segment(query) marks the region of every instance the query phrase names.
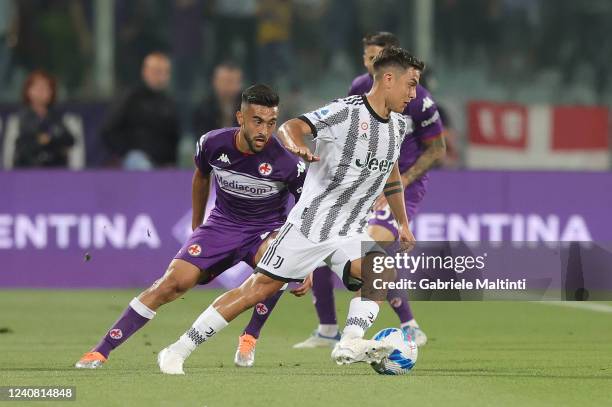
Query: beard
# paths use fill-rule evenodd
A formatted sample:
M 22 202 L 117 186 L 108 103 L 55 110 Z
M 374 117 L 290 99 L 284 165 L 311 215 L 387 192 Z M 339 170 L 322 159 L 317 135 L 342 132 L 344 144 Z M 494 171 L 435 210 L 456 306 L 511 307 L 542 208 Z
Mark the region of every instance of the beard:
M 263 146 L 260 148 L 257 147 L 255 143 L 255 140 L 247 136 L 246 135 L 245 139 L 247 143 L 249 149 L 252 153 L 256 153 L 260 152 L 263 148 Z

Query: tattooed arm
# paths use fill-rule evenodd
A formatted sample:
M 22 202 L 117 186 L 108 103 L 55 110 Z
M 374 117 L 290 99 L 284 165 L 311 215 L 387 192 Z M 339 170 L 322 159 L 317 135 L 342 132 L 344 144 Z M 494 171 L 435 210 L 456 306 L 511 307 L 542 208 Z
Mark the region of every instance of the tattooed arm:
M 409 221 L 406 212 L 402 183 L 398 165 L 396 162 L 385 185 L 383 192 L 389 205 L 391 211 L 398 224 L 399 241 L 405 245 L 404 249 L 409 250 L 414 246 L 415 239 L 409 229 Z
M 402 181 L 405 189 L 409 185 L 423 176 L 426 172 L 443 159 L 446 153 L 446 145 L 444 137 L 441 133 L 439 136 L 429 139 L 423 141 L 425 149 L 417 160 L 407 171 L 402 174 Z
M 446 148 L 445 140 L 443 135 L 438 136 L 424 141 L 426 149 L 413 165 L 401 175 L 401 179 L 404 189 L 408 187 L 411 183 L 420 178 L 432 167 L 437 163 L 445 156 Z M 384 209 L 387 204 L 387 200 L 384 194 L 378 198 L 373 207 L 375 211 Z

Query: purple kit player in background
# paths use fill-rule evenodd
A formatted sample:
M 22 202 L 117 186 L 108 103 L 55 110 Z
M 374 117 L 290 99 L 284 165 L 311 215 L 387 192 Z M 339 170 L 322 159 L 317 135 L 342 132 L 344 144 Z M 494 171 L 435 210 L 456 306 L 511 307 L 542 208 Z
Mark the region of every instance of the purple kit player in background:
M 297 200 L 303 184 L 305 164 L 286 150 L 272 134 L 277 124 L 279 97 L 273 90 L 264 85 L 255 85 L 243 91 L 241 109 L 236 115 L 240 128 L 227 128 L 211 131 L 200 138 L 195 156 L 196 169 L 194 173 L 192 188 L 192 200 L 193 210 L 192 225 L 193 233 L 171 262 L 164 276 L 130 302 L 129 306 L 96 346 L 76 363 L 76 368 L 98 368 L 106 362 L 111 351 L 120 345 L 155 316 L 159 307 L 180 297 L 188 290 L 199 284 L 206 284 L 227 269 L 241 261 L 253 266 L 257 264 L 275 233 L 285 223 L 291 193 Z M 217 196 L 215 206 L 206 222 L 202 225 L 211 173 L 215 177 Z M 279 296 L 274 296 L 267 301 L 275 302 Z
M 428 177 L 426 173 L 431 167 L 445 156 L 445 143 L 443 135 L 443 127 L 437 107 L 430 94 L 423 86 L 417 85 L 416 98 L 409 103 L 404 112 L 409 124 L 405 139 L 401 147 L 400 157 L 398 162 L 405 190 L 404 194 L 407 213 L 409 220 L 413 218 L 425 194 Z M 326 266 L 315 270 L 313 278 L 313 296 L 320 324 L 310 337 L 303 342 L 296 344 L 294 348 L 310 348 L 324 346 L 332 346 L 339 338 L 333 290 L 333 273 Z M 354 79 L 348 95 L 359 95 L 367 93 L 373 85 L 372 70 L 372 61 L 385 46 L 398 46 L 398 39 L 392 34 L 385 31 L 366 36 L 363 40 L 364 52 L 364 64 L 368 72 Z M 426 343 L 427 337 L 419 327 L 411 311 L 406 290 L 389 290 L 387 299 L 400 320 L 401 327 L 409 333 L 420 347 Z M 385 201 L 380 199 L 375 206 L 376 211 L 369 223 L 368 233 L 377 241 L 393 241 L 397 239 L 397 225 Z

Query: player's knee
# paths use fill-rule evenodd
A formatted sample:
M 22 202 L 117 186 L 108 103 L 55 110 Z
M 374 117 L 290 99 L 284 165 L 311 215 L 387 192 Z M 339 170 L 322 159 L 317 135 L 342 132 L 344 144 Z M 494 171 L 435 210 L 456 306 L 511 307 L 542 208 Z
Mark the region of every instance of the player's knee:
M 381 242 L 391 242 L 395 240 L 395 236 L 391 230 L 385 227 L 378 225 L 370 225 L 368 228 L 368 233 L 370 237 L 376 241 Z
M 243 294 L 247 307 L 251 307 L 260 302 L 264 301 L 278 291 L 280 287 L 278 287 L 279 283 L 282 287 L 282 283 L 270 280 L 265 277 L 256 278 L 258 277 L 252 279 L 248 286 L 244 287 Z
M 185 293 L 188 289 L 181 281 L 177 279 L 172 276 L 168 276 L 163 278 L 161 282 L 155 290 L 155 294 L 158 299 L 161 303 L 165 303 L 170 302 L 174 300 Z
M 342 280 L 346 288 L 350 291 L 356 292 L 360 290 L 363 285 L 363 281 L 361 277 L 361 271 L 360 267 L 356 267 L 351 261 L 347 261 L 344 267 Z

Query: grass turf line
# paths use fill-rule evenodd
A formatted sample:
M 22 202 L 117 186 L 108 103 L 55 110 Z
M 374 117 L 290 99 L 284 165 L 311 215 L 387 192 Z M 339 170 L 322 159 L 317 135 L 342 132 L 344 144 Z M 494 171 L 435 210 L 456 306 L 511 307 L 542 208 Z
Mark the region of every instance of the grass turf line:
M 56 406 L 264 406 L 289 405 L 293 407 L 329 404 L 336 406 L 372 405 L 379 402 L 419 406 L 612 406 L 612 315 L 524 302 L 415 302 L 412 309 L 431 340 L 421 351 L 415 370 L 406 377 L 379 376 L 367 365 L 336 366 L 331 360 L 329 349 L 293 350 L 291 345 L 306 338 L 317 324 L 310 298 L 297 299 L 288 294 L 283 297 L 263 331 L 257 347 L 256 367 L 242 370 L 232 365 L 237 339 L 251 313 L 243 315 L 208 343 L 203 344 L 186 363 L 186 377 L 163 376 L 156 366 L 156 353 L 179 336 L 219 292 L 196 290 L 161 309 L 155 319 L 112 354 L 108 364 L 96 371 L 74 370 L 73 363 L 97 342 L 137 292 L 132 290 L 104 291 L 17 291 L 0 291 L 0 328 L 9 328 L 9 332 L 0 334 L 0 385 L 69 385 L 77 387 L 77 402 L 19 402 L 13 405 Z M 379 329 L 397 325 L 396 315 L 385 305 L 375 325 L 367 334 L 372 335 Z M 337 292 L 338 317 L 342 326 L 346 315 L 349 293 Z

